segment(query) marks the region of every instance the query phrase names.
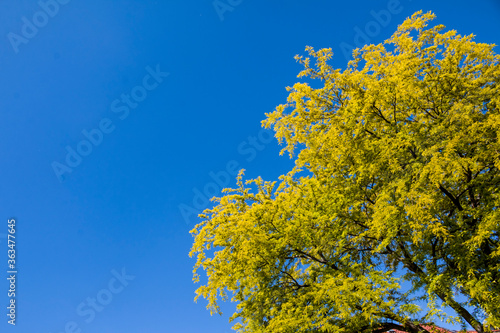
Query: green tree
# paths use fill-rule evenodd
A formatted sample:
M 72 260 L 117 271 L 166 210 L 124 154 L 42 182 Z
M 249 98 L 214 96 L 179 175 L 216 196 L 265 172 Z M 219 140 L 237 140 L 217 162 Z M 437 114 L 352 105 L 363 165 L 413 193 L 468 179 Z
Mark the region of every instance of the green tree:
M 462 36 L 441 26 L 427 27 L 434 14 L 418 12 L 401 24 L 391 38 L 379 45 L 369 45 L 354 51 L 354 58 L 343 71 L 330 67 L 331 49 L 314 50 L 306 47 L 310 57 L 296 57 L 305 68 L 298 77 L 308 77 L 311 83 L 297 83 L 292 87 L 286 104 L 278 106 L 262 123 L 267 127 L 273 126 L 279 141 L 285 143 L 283 150 L 296 158 L 296 166 L 277 181 L 250 180 L 245 182 L 241 171 L 236 189 L 226 189 L 214 208 L 201 215 L 203 221 L 192 230 L 195 239 L 191 254 L 197 256 L 193 280 L 199 281 L 198 269 L 205 269 L 208 280 L 197 291 L 197 297 L 206 297 L 210 311 L 220 312 L 217 302 L 231 297 L 237 304 L 235 329 L 241 332 L 381 332 L 393 328 L 414 332 L 428 332 L 417 324 L 438 318 L 470 325 L 479 333 L 500 326 L 500 256 L 499 237 L 500 131 L 499 56 L 494 53 L 492 45 L 473 42 L 473 36 Z M 419 307 L 425 300 L 427 307 Z

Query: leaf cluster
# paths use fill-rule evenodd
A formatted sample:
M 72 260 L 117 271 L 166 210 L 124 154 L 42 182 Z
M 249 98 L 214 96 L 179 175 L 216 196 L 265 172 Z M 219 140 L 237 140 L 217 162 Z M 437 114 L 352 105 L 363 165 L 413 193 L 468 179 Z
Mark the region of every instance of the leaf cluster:
M 219 313 L 218 300 L 230 297 L 238 304 L 235 329 L 241 332 L 382 332 L 391 328 L 403 329 L 409 332 L 427 332 L 417 324 L 437 318 L 469 324 L 480 333 L 500 326 L 500 256 L 499 237 L 500 131 L 499 56 L 493 52 L 494 45 L 473 42 L 473 36 L 462 36 L 439 25 L 429 28 L 428 24 L 435 16 L 431 13 L 417 12 L 400 25 L 391 38 L 381 44 L 369 45 L 354 51 L 354 58 L 344 71 L 330 67 L 331 50 L 307 48 L 308 57 L 296 57 L 305 69 L 298 75 L 322 82 L 317 90 L 306 83 L 298 83 L 291 87 L 287 102 L 268 115 L 262 125 L 274 128 L 278 140 L 286 145 L 282 151 L 296 157 L 296 167 L 274 183 L 257 179 L 244 182 L 240 172 L 237 189 L 227 189 L 214 208 L 203 212 L 203 221 L 192 230 L 195 240 L 191 254 L 198 256 L 194 270 L 196 282 L 198 269 L 204 269 L 209 280 L 197 290 L 197 295 L 208 299 L 208 309 Z M 457 315 L 451 316 L 443 311 L 442 306 L 451 307 Z M 427 302 L 427 310 L 420 309 L 421 300 Z

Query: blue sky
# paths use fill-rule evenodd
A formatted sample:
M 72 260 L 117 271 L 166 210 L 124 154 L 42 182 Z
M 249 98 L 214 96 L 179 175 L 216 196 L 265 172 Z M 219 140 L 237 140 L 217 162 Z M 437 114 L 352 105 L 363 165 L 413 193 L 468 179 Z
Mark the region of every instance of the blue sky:
M 229 313 L 211 317 L 203 300 L 193 303 L 195 284 L 191 282 L 194 260 L 187 257 L 192 241 L 189 231 L 199 221 L 193 213 L 207 206 L 206 197 L 219 192 L 222 186 L 234 186 L 234 171 L 245 167 L 248 177 L 260 176 L 271 181 L 293 165 L 287 156 L 278 156 L 280 147 L 270 133 L 261 130 L 260 121 L 288 96 L 285 87 L 295 84 L 300 67 L 293 58 L 308 46 L 333 48 L 332 65 L 345 68 L 347 60 L 342 49 L 364 42 L 377 43 L 387 39 L 404 19 L 419 9 L 437 14 L 436 22 L 464 34 L 475 33 L 477 41 L 500 44 L 500 3 L 494 0 L 468 1 L 395 0 L 342 2 L 326 1 L 242 1 L 238 0 L 204 1 L 133 1 L 22 0 L 1 2 L 0 23 L 1 90 L 0 109 L 0 217 L 1 271 L 7 277 L 7 220 L 15 217 L 17 247 L 16 328 L 6 322 L 8 281 L 0 283 L 2 311 L 1 332 L 207 332 L 230 332 Z

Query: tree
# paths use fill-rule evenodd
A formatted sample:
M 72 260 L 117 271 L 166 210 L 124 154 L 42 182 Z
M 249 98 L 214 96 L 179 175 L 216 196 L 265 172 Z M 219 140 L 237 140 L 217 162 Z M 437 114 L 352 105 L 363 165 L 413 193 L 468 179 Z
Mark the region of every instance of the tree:
M 330 67 L 331 49 L 306 48 L 310 57 L 295 57 L 305 67 L 298 77 L 308 77 L 309 83 L 297 83 L 291 88 L 287 103 L 279 106 L 262 122 L 265 127 L 273 126 L 279 141 L 286 144 L 281 153 L 287 152 L 296 158 L 294 169 L 272 182 L 258 178 L 244 182 L 241 171 L 235 189 L 227 189 L 214 207 L 201 214 L 203 221 L 192 230 L 195 239 L 190 255 L 197 256 L 193 280 L 199 281 L 198 269 L 203 268 L 208 278 L 196 294 L 207 298 L 210 311 L 219 312 L 218 301 L 230 298 L 237 303 L 235 328 L 241 332 L 383 332 L 392 328 L 413 332 L 427 332 L 419 323 L 438 318 L 470 325 L 479 333 L 500 326 L 500 256 L 499 237 L 500 131 L 499 56 L 494 53 L 492 45 L 473 42 L 473 35 L 462 36 L 439 25 L 429 28 L 434 14 L 418 12 L 401 24 L 391 38 L 379 45 L 368 45 L 353 52 L 354 58 L 343 71 Z

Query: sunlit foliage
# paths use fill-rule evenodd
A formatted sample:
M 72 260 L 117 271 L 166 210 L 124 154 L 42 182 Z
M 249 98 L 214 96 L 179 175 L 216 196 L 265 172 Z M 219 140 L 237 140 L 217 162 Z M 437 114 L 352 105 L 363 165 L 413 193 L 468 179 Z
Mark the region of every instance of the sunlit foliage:
M 439 25 L 428 27 L 434 14 L 418 12 L 401 24 L 391 38 L 379 45 L 369 45 L 354 51 L 354 58 L 344 71 L 330 67 L 331 50 L 307 48 L 308 57 L 296 57 L 305 69 L 298 75 L 315 83 L 298 83 L 291 87 L 287 103 L 280 106 L 263 121 L 264 126 L 273 128 L 285 151 L 296 159 L 296 167 L 278 181 L 269 182 L 259 179 L 244 181 L 240 172 L 237 189 L 226 190 L 213 209 L 205 211 L 202 222 L 193 229 L 195 239 L 191 254 L 197 257 L 194 280 L 199 281 L 198 269 L 204 269 L 208 278 L 196 295 L 207 298 L 210 311 L 219 312 L 218 301 L 231 298 L 238 304 L 235 329 L 241 332 L 381 332 L 394 328 L 414 332 L 427 332 L 417 324 L 438 318 L 469 324 L 477 331 L 484 332 L 500 325 L 500 254 L 499 239 L 500 129 L 499 58 L 492 45 L 473 42 L 473 36 L 462 36 Z

